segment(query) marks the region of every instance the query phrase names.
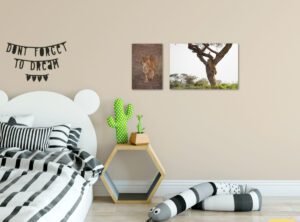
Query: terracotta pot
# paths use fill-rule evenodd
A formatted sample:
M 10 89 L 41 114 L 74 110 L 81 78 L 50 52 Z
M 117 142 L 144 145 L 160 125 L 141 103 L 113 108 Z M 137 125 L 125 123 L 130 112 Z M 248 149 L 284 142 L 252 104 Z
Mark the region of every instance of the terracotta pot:
M 136 145 L 141 145 L 148 144 L 149 142 L 149 138 L 147 134 L 143 133 L 140 134 L 136 132 L 132 133 L 131 134 L 130 139 L 130 143 Z

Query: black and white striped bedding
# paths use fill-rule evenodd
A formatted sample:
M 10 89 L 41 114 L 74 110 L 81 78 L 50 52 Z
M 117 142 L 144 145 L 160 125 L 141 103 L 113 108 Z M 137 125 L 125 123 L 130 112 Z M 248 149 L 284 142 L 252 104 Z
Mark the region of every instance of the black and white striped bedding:
M 20 222 L 25 221 L 67 221 L 76 209 L 79 204 L 84 193 L 89 186 L 96 181 L 102 171 L 103 167 L 96 159 L 86 152 L 78 149 L 70 151 L 65 149 L 60 151 L 50 152 L 22 150 L 18 148 L 8 148 L 0 150 L 0 221 L 16 221 Z

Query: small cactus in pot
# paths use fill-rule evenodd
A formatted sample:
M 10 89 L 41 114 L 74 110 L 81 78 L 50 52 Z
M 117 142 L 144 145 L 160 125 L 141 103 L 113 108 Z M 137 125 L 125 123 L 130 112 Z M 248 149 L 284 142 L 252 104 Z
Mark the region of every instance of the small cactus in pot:
M 137 115 L 138 122 L 137 127 L 137 133 L 140 134 L 144 133 L 145 128 L 143 128 L 141 120 L 143 116 L 139 114 L 140 115 Z
M 138 123 L 137 126 L 137 132 L 132 133 L 130 137 L 130 140 L 131 144 L 137 145 L 141 145 L 148 144 L 149 142 L 149 138 L 147 134 L 145 133 L 144 132 L 145 129 L 142 124 L 142 119 L 143 115 L 139 114 L 137 116 Z

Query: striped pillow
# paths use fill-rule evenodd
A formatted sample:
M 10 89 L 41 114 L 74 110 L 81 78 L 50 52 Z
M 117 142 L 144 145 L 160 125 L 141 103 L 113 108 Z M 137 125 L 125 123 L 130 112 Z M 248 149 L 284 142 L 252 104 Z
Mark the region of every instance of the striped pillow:
M 52 127 L 42 128 L 22 128 L 14 126 L 11 126 L 5 123 L 0 123 L 0 147 L 2 148 L 17 147 L 26 150 L 40 150 L 44 151 L 49 145 L 49 137 L 52 130 Z
M 76 148 L 77 148 L 78 143 L 80 139 L 82 129 L 80 128 L 72 128 L 70 131 L 69 137 L 68 139 L 67 146 L 69 149 Z
M 62 124 L 64 125 L 53 126 L 53 129 L 50 135 L 49 148 L 67 148 L 67 145 L 70 132 L 71 124 Z

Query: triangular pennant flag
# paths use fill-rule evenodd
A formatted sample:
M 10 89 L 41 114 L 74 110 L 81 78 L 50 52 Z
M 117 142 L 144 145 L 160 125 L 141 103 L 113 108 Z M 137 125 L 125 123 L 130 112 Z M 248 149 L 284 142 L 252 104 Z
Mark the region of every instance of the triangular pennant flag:
M 36 79 L 36 76 L 34 75 L 32 75 L 32 77 L 33 83 Z
M 43 76 L 45 81 L 49 80 L 48 79 L 48 74 Z
M 39 75 L 38 78 L 39 83 L 40 82 L 42 78 L 42 75 Z
M 27 81 L 29 81 L 31 76 L 27 74 L 26 73 L 26 77 Z

